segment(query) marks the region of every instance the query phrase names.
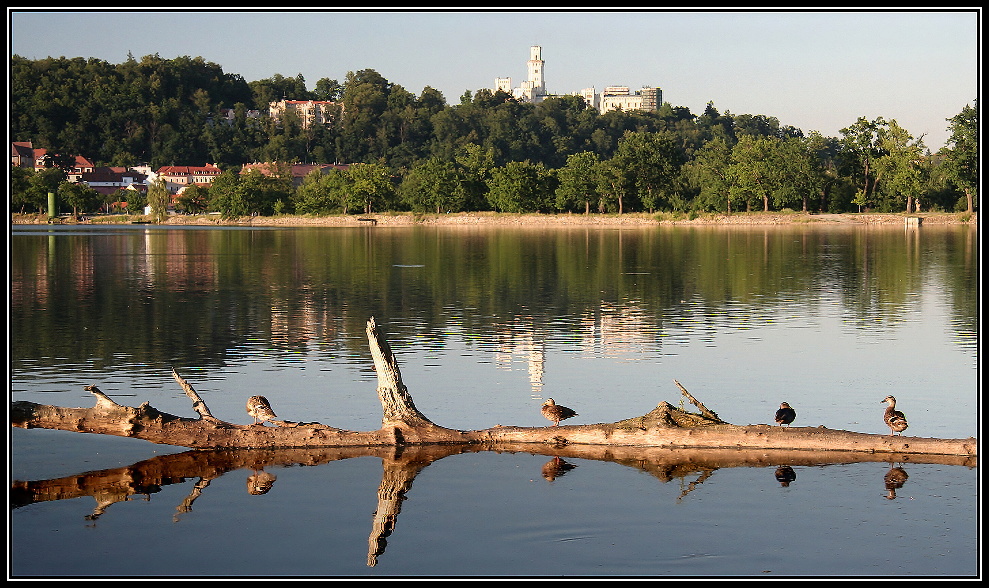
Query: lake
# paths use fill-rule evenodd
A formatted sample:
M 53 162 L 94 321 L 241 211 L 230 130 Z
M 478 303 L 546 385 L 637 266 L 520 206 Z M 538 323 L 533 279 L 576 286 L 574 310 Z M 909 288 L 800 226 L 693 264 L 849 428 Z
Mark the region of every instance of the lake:
M 17 225 L 10 234 L 10 398 L 76 408 L 95 404 L 84 386 L 95 383 L 116 402 L 191 417 L 196 414 L 169 371 L 173 365 L 220 419 L 247 425 L 246 397 L 263 393 L 281 419 L 318 422 L 351 430 L 377 430 L 382 416 L 364 324 L 372 315 L 392 346 L 416 407 L 436 424 L 459 429 L 548 425 L 538 408 L 549 396 L 580 413 L 566 424 L 610 422 L 644 414 L 661 402 L 681 403 L 675 379 L 726 421 L 738 424 L 771 423 L 781 401 L 795 406 L 798 425 L 887 434 L 881 399 L 893 393 L 911 423 L 907 435 L 950 438 L 979 437 L 978 318 L 979 240 L 975 226 L 772 226 L 611 228 L 415 227 L 294 228 Z M 686 577 L 975 577 L 978 573 L 978 470 L 973 460 L 847 459 L 837 456 L 634 450 L 604 454 L 543 447 L 473 450 L 199 452 L 123 438 L 58 431 L 12 429 L 8 443 L 12 489 L 10 574 L 15 577 L 499 577 L 681 576 Z

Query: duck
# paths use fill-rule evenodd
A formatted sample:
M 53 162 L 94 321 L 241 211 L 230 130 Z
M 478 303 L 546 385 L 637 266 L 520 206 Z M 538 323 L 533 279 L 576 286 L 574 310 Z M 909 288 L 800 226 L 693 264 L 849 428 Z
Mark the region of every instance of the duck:
M 264 396 L 251 396 L 248 400 L 246 406 L 247 413 L 255 419 L 255 424 L 262 423 L 277 418 L 268 401 Z
M 573 410 L 564 406 L 556 404 L 553 398 L 548 398 L 543 404 L 541 408 L 541 412 L 543 416 L 554 423 L 554 426 L 558 426 L 560 421 L 579 415 Z
M 907 420 L 905 416 L 902 412 L 895 410 L 896 399 L 892 395 L 888 395 L 880 402 L 888 404 L 884 414 L 884 420 L 891 431 L 891 437 L 894 432 L 898 434 L 908 428 Z
M 775 420 L 780 426 L 787 425 L 787 426 L 795 420 L 796 414 L 795 410 L 786 402 L 782 402 L 775 415 Z

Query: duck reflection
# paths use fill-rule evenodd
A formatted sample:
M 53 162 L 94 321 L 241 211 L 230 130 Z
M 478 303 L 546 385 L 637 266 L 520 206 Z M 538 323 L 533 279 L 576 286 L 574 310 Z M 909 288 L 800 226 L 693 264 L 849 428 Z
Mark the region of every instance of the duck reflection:
M 268 473 L 262 470 L 254 470 L 254 473 L 248 477 L 246 482 L 248 493 L 252 495 L 262 495 L 267 493 L 272 487 L 277 478 L 274 474 Z
M 887 493 L 886 498 L 893 501 L 896 497 L 896 490 L 902 488 L 909 476 L 902 467 L 896 467 L 892 462 L 889 469 L 884 476 L 884 482 Z
M 788 487 L 790 483 L 796 480 L 797 476 L 793 468 L 787 465 L 783 465 L 776 468 L 775 473 L 775 477 L 782 487 Z
M 571 470 L 577 467 L 577 465 L 566 461 L 562 458 L 556 455 L 555 457 L 543 465 L 541 471 L 543 478 L 552 483 L 556 478 L 564 475 Z

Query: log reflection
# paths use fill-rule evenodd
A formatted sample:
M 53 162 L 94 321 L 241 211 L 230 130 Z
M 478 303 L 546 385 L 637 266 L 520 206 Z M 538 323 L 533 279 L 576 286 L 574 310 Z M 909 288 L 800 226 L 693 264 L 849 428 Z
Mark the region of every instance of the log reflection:
M 895 463 L 928 463 L 977 467 L 976 457 L 903 454 L 894 455 L 850 452 L 785 451 L 596 446 L 559 446 L 526 443 L 510 444 L 494 444 L 401 446 L 397 447 L 195 451 L 155 457 L 126 467 L 102 470 L 48 480 L 12 481 L 10 497 L 13 509 L 36 503 L 92 496 L 97 504 L 85 520 L 96 521 L 116 502 L 140 499 L 147 500 L 167 486 L 196 480 L 188 495 L 176 506 L 175 522 L 181 514 L 190 512 L 195 501 L 208 487 L 210 482 L 231 471 L 248 469 L 247 492 L 257 496 L 266 495 L 278 478 L 266 469 L 290 466 L 313 466 L 356 457 L 380 457 L 383 468 L 376 509 L 371 523 L 367 565 L 374 566 L 386 547 L 388 537 L 395 531 L 402 504 L 416 476 L 428 465 L 450 455 L 491 451 L 551 456 L 539 471 L 550 483 L 578 466 L 563 458 L 613 462 L 648 473 L 664 483 L 676 480 L 686 484 L 678 499 L 685 496 L 721 468 L 742 467 L 775 468 L 777 478 L 784 486 L 796 478 L 791 466 L 816 466 L 841 463 L 874 462 L 891 463 L 883 481 L 891 500 L 907 479 L 906 471 Z

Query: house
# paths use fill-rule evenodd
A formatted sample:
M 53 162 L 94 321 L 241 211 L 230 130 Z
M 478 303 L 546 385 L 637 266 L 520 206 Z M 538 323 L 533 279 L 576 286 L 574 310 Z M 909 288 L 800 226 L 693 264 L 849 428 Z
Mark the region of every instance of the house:
M 12 164 L 18 167 L 31 168 L 36 171 L 51 167 L 51 157 L 45 148 L 33 148 L 32 142 L 27 142 L 12 142 L 11 160 Z M 72 167 L 66 171 L 67 179 L 71 181 L 78 181 L 83 173 L 92 172 L 95 168 L 94 164 L 85 157 L 77 155 L 73 156 Z
M 33 144 L 30 142 L 12 142 L 11 158 L 11 162 L 14 167 L 33 168 L 35 161 Z
M 164 179 L 167 190 L 172 194 L 177 194 L 187 187 L 194 185 L 207 187 L 223 172 L 213 164 L 208 164 L 204 166 L 161 166 L 153 176 Z
M 97 167 L 91 172 L 82 173 L 79 181 L 88 185 L 101 194 L 111 194 L 120 189 L 131 189 L 146 192 L 146 187 L 147 176 L 134 170 L 123 167 Z
M 243 165 L 240 174 L 245 174 L 252 170 L 256 170 L 266 176 L 272 177 L 279 176 L 279 167 L 288 167 L 292 178 L 293 187 L 297 188 L 302 184 L 305 177 L 314 170 L 318 170 L 324 175 L 334 170 L 341 170 L 345 171 L 350 168 L 349 164 L 292 164 L 288 166 L 281 166 L 275 163 L 252 163 Z

